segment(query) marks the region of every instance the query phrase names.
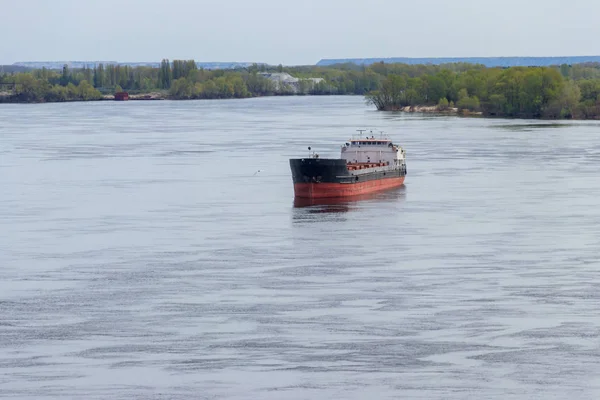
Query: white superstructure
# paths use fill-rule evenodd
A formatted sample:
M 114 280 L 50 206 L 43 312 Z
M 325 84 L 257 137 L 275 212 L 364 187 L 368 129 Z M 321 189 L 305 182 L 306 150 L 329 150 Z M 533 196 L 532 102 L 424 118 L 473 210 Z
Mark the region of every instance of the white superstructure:
M 389 166 L 400 166 L 404 164 L 406 157 L 405 150 L 400 146 L 396 145 L 388 138 L 375 138 L 371 135 L 363 138 L 354 138 L 350 140 L 341 148 L 341 158 L 346 160 L 347 164 L 378 163 L 384 163 Z

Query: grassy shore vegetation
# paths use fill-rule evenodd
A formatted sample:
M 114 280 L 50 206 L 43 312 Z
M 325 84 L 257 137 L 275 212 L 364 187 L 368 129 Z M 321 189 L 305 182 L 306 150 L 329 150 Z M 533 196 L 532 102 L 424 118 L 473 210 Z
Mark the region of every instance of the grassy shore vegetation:
M 42 69 L 23 72 L 5 72 L 0 78 L 0 101 L 13 102 L 37 102 L 80 101 L 110 99 L 116 91 L 128 91 L 132 96 L 153 93 L 159 98 L 184 99 L 219 99 L 279 95 L 362 95 L 379 110 L 420 110 L 443 112 L 476 113 L 485 115 L 522 118 L 575 119 L 600 119 L 600 63 L 577 64 L 572 66 L 489 68 L 480 65 L 460 63 L 438 65 L 376 64 L 365 66 L 348 63 L 329 66 L 303 66 L 291 67 L 254 65 L 248 68 L 232 70 L 200 70 L 193 60 L 163 60 L 158 68 L 99 64 L 95 67 L 72 70 L 66 66 L 60 71 Z M 278 84 L 262 75 L 263 72 L 286 72 L 301 80 L 293 86 Z M 317 83 L 306 78 L 323 78 Z M 14 91 L 9 87 L 14 84 Z
M 554 67 L 529 67 L 487 68 L 474 66 L 458 71 L 453 71 L 444 67 L 378 65 L 373 67 L 378 74 L 385 77 L 377 89 L 367 94 L 367 102 L 374 104 L 378 110 L 398 110 L 426 106 L 434 106 L 433 110 L 442 112 L 448 110 L 464 113 L 478 113 L 488 116 L 496 116 L 522 118 L 567 119 L 600 119 L 600 63 L 591 64 L 565 65 Z
M 209 70 L 199 69 L 193 60 L 163 60 L 158 68 L 99 64 L 93 68 L 71 69 L 65 65 L 61 71 L 40 69 L 23 72 L 5 73 L 0 75 L 0 101 L 9 102 L 45 102 L 78 101 L 110 99 L 115 92 L 126 91 L 131 95 L 154 93 L 156 98 L 187 99 L 220 99 L 278 95 L 303 94 L 333 94 L 337 92 L 334 87 L 324 81 L 314 84 L 307 80 L 301 80 L 296 89 L 286 84 L 278 84 L 260 74 L 263 72 L 283 72 L 283 66 L 270 67 L 254 65 L 248 68 L 233 70 Z M 321 71 L 316 75 L 327 75 L 328 71 Z

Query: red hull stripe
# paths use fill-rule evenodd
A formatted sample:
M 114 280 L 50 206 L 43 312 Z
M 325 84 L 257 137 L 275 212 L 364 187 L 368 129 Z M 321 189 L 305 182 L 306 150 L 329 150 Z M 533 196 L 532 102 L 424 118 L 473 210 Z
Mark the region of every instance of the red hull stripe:
M 388 178 L 355 183 L 298 183 L 294 184 L 295 197 L 306 198 L 321 198 L 342 197 L 366 194 L 378 191 L 397 187 L 403 185 L 405 177 L 398 177 L 394 178 Z

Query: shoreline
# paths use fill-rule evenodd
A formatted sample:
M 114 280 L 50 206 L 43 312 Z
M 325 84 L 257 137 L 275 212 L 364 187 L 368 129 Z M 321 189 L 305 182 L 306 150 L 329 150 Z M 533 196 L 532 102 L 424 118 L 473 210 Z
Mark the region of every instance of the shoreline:
M 0 93 L 0 104 L 41 104 L 60 103 L 83 102 L 95 102 L 112 101 L 116 102 L 129 101 L 145 101 L 168 100 L 174 100 L 166 94 L 155 92 L 148 92 L 150 93 L 130 94 L 128 100 L 115 100 L 115 95 L 104 95 L 100 98 L 94 99 L 67 99 L 60 101 L 47 101 L 43 100 L 39 101 L 23 101 L 18 99 L 14 99 L 15 95 L 8 95 Z
M 17 104 L 84 101 L 205 100 L 247 99 L 259 97 L 288 96 L 364 96 L 367 107 L 372 104 L 379 111 L 414 113 L 444 116 L 549 120 L 600 120 L 600 64 L 525 68 L 488 68 L 468 64 L 438 65 L 440 66 L 378 63 L 372 66 L 290 67 L 261 65 L 255 64 L 230 70 L 199 68 L 195 60 L 163 60 L 152 67 L 96 64 L 92 67 L 71 68 L 65 64 L 61 70 L 35 69 L 0 75 L 0 103 L 13 103 Z
M 485 114 L 481 111 L 472 111 L 465 109 L 460 109 L 456 107 L 451 108 L 441 109 L 437 106 L 430 106 L 419 105 L 415 106 L 395 107 L 386 107 L 375 111 L 382 112 L 422 113 L 426 114 L 463 117 L 478 117 L 488 119 L 499 119 L 522 120 L 556 121 L 600 121 L 600 116 L 592 118 L 547 118 L 541 117 L 536 118 L 520 116 L 522 117 L 514 116 L 512 117 L 499 115 Z
M 139 101 L 158 101 L 163 100 L 178 101 L 201 100 L 238 100 L 269 97 L 309 97 L 313 96 L 317 97 L 330 96 L 332 95 L 299 95 L 295 94 L 283 95 L 282 94 L 253 96 L 242 98 L 205 98 L 187 99 L 175 98 L 166 93 L 154 91 L 146 93 L 130 94 L 128 100 L 115 100 L 115 95 L 103 95 L 102 98 L 85 100 L 83 99 L 72 99 L 61 101 L 16 101 L 10 98 L 15 95 L 8 96 L 4 93 L 0 93 L 0 104 L 41 104 L 60 103 L 83 102 L 102 102 L 109 101 L 116 102 Z M 477 117 L 489 119 L 503 118 L 521 120 L 560 121 L 568 120 L 579 121 L 600 121 L 600 117 L 592 118 L 572 118 L 568 119 L 560 118 L 549 118 L 511 117 L 507 117 L 492 115 L 487 115 L 480 111 L 471 111 L 454 107 L 450 107 L 442 109 L 438 106 L 415 105 L 417 106 L 391 107 L 386 107 L 382 109 L 377 109 L 374 111 L 383 112 L 420 113 L 443 116 L 472 117 Z M 331 94 L 337 96 L 362 96 L 350 94 L 341 95 Z
M 448 115 L 471 116 L 484 116 L 483 112 L 479 111 L 470 111 L 466 109 L 462 109 L 455 107 L 450 107 L 442 109 L 438 106 L 415 105 L 417 106 L 391 107 L 386 107 L 383 109 L 376 111 L 393 112 L 420 113 L 441 114 Z
M 103 97 L 100 101 L 106 100 L 107 101 L 118 101 L 141 100 L 165 100 L 169 99 L 168 94 L 163 93 L 155 91 L 151 92 L 134 94 L 128 94 L 128 100 L 115 100 L 115 95 L 103 95 Z
M 59 103 L 82 102 L 95 102 L 112 101 L 116 102 L 139 101 L 152 101 L 165 100 L 178 101 L 201 100 L 238 100 L 269 97 L 303 97 L 344 96 L 362 96 L 351 94 L 342 95 L 336 94 L 327 95 L 317 94 L 285 94 L 257 95 L 242 97 L 233 97 L 225 98 L 219 97 L 199 98 L 179 98 L 163 92 L 154 91 L 145 93 L 129 94 L 127 100 L 116 100 L 114 94 L 104 94 L 101 98 L 89 99 L 85 99 L 77 98 L 58 101 L 48 101 L 44 100 L 34 101 L 26 101 L 15 99 L 15 95 L 12 94 L 0 93 L 0 104 L 40 104 Z

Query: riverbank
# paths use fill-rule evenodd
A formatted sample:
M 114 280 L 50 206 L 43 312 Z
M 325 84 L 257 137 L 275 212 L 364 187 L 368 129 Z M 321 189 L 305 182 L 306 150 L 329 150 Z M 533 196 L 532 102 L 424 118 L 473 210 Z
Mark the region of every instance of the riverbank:
M 323 95 L 297 94 L 289 93 L 280 93 L 266 94 L 248 95 L 244 97 L 230 97 L 224 98 L 219 96 L 209 97 L 197 97 L 189 98 L 173 95 L 166 91 L 154 91 L 146 93 L 129 93 L 126 100 L 116 100 L 114 94 L 102 94 L 92 97 L 85 98 L 81 97 L 70 97 L 57 99 L 37 98 L 33 99 L 29 97 L 25 97 L 5 92 L 0 92 L 0 103 L 29 104 L 67 102 L 86 102 L 109 101 L 137 101 L 160 100 L 173 100 L 177 101 L 194 100 L 219 100 L 267 97 L 311 96 L 325 96 Z
M 392 112 L 421 113 L 425 113 L 435 115 L 452 115 L 466 117 L 479 117 L 492 119 L 497 118 L 524 119 L 553 120 L 563 120 L 565 119 L 577 121 L 583 121 L 587 120 L 596 121 L 600 121 L 600 115 L 590 115 L 586 117 L 582 117 L 582 113 L 568 118 L 554 118 L 545 116 L 541 116 L 536 118 L 531 118 L 524 116 L 511 116 L 509 117 L 501 115 L 495 115 L 487 114 L 481 111 L 473 111 L 466 109 L 462 109 L 455 107 L 441 108 L 437 106 L 407 106 L 405 107 L 388 107 L 377 111 Z
M 148 93 L 128 94 L 128 100 L 166 100 L 170 98 L 166 92 L 153 91 Z M 103 95 L 102 100 L 110 100 L 115 101 L 115 95 Z
M 455 107 L 446 107 L 442 108 L 438 106 L 430 106 L 419 105 L 415 106 L 395 107 L 387 107 L 378 111 L 385 111 L 413 113 L 426 113 L 437 114 L 471 116 L 481 116 L 484 114 L 482 112 L 470 111 L 466 109 L 462 109 Z
M 193 60 L 175 60 L 171 62 L 165 59 L 155 68 L 99 64 L 92 68 L 71 69 L 65 65 L 62 71 L 37 70 L 0 76 L 0 103 L 30 103 L 84 101 L 115 101 L 114 93 L 126 92 L 122 100 L 240 99 L 271 96 L 320 95 L 362 95 L 379 110 L 449 115 L 555 120 L 569 119 L 587 120 L 600 118 L 600 65 L 584 65 L 525 68 L 485 68 L 469 64 L 431 65 L 377 64 L 366 67 L 274 67 L 253 65 L 249 67 L 232 70 L 205 70 L 197 67 Z
M 583 121 L 587 120 L 596 121 L 600 121 L 600 115 L 590 115 L 586 116 L 581 113 L 565 118 L 555 118 L 543 115 L 536 118 L 533 118 L 525 116 L 511 116 L 488 114 L 481 111 L 472 111 L 467 109 L 463 109 L 455 107 L 441 108 L 437 106 L 408 106 L 404 107 L 386 107 L 377 111 L 390 112 L 423 113 L 435 115 L 452 115 L 466 117 L 498 118 L 523 119 L 554 120 L 566 120 Z
M 408 111 L 437 112 L 449 110 L 453 113 L 464 115 L 478 115 L 493 117 L 558 120 L 566 119 L 579 120 L 596 120 L 600 118 L 600 79 L 591 79 L 565 68 L 512 68 L 500 70 L 490 69 L 473 70 L 466 73 L 453 74 L 448 71 L 440 71 L 436 73 L 412 78 L 406 75 L 388 74 L 376 90 L 366 93 L 367 102 L 374 105 L 378 110 L 387 111 L 401 110 Z M 589 70 L 589 78 L 600 72 L 600 68 Z M 415 104 L 428 106 L 410 106 Z
M 30 98 L 24 98 L 18 95 L 6 92 L 0 92 L 0 103 L 21 104 L 57 103 L 60 102 L 86 102 L 109 101 L 116 101 L 115 96 L 111 94 L 107 94 L 91 98 L 63 98 L 54 100 L 40 99 L 31 100 Z M 154 91 L 147 93 L 130 94 L 127 101 L 148 100 L 164 100 L 173 99 L 165 92 Z

